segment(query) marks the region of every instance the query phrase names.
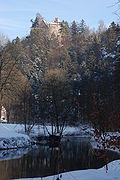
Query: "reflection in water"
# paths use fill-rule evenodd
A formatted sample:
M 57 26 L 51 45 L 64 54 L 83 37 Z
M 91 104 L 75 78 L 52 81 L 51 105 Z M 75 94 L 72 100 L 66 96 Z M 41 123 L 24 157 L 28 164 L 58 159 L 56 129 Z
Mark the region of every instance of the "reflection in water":
M 77 170 L 86 169 L 93 168 L 91 169 L 99 168 L 106 164 L 105 162 L 105 158 L 103 157 L 99 158 L 91 151 L 91 147 L 88 139 L 78 138 L 73 137 L 75 138 L 69 137 L 69 141 L 65 138 L 59 148 L 50 148 L 46 146 L 40 146 L 31 150 L 30 150 L 28 154 L 24 154 L 24 156 L 18 159 L 6 160 L 0 161 L 0 180 L 6 180 L 14 178 L 18 178 L 25 177 L 23 178 L 34 177 L 40 177 L 57 174 L 61 172 L 71 171 L 72 170 Z M 108 155 L 108 160 L 109 162 L 116 159 L 120 159 L 120 157 L 117 153 L 109 152 Z

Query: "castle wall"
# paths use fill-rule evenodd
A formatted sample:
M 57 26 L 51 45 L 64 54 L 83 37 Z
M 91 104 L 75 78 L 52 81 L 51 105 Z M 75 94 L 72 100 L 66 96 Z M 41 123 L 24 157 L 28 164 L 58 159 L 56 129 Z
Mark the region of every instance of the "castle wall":
M 49 24 L 49 28 L 50 36 L 54 33 L 56 37 L 58 37 L 59 42 L 61 42 L 61 24 L 59 20 L 58 19 L 57 17 L 54 22 Z

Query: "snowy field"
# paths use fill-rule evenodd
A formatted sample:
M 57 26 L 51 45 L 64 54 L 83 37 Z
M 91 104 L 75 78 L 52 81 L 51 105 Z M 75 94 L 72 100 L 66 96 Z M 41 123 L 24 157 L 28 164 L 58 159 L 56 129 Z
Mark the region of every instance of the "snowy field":
M 115 160 L 117 161 L 114 161 L 108 164 L 108 170 L 106 173 L 106 166 L 105 166 L 102 168 L 96 170 L 96 169 L 81 170 L 77 171 L 73 171 L 61 174 L 59 176 L 59 180 L 120 180 L 120 160 Z M 58 180 L 58 175 L 54 176 L 51 176 L 43 178 L 37 178 L 21 179 L 24 180 Z M 61 175 L 61 179 L 60 176 Z

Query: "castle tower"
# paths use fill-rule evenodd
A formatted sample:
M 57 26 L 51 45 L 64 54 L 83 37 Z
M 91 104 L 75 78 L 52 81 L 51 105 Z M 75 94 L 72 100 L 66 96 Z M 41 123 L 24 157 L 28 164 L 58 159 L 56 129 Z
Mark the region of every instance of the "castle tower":
M 61 23 L 59 19 L 57 18 L 55 18 L 54 22 L 53 22 L 49 24 L 49 28 L 50 36 L 54 33 L 54 34 L 58 39 L 60 43 L 61 41 Z

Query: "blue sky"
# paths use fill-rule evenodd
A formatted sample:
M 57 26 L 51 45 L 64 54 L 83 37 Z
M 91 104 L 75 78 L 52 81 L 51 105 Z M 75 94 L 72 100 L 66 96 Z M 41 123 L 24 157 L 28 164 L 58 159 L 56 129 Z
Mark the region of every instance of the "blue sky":
M 10 39 L 14 39 L 17 35 L 21 38 L 29 34 L 31 24 L 30 20 L 35 18 L 36 13 L 38 12 L 49 22 L 53 21 L 55 17 L 59 17 L 60 20 L 66 20 L 70 23 L 74 20 L 75 20 L 80 23 L 81 19 L 85 19 L 86 24 L 90 26 L 91 28 L 95 27 L 96 28 L 97 27 L 100 20 L 103 20 L 107 26 L 113 21 L 117 22 L 117 16 L 114 15 L 114 11 L 116 7 L 111 7 L 115 2 L 117 0 L 0 0 L 0 33 L 7 35 Z

